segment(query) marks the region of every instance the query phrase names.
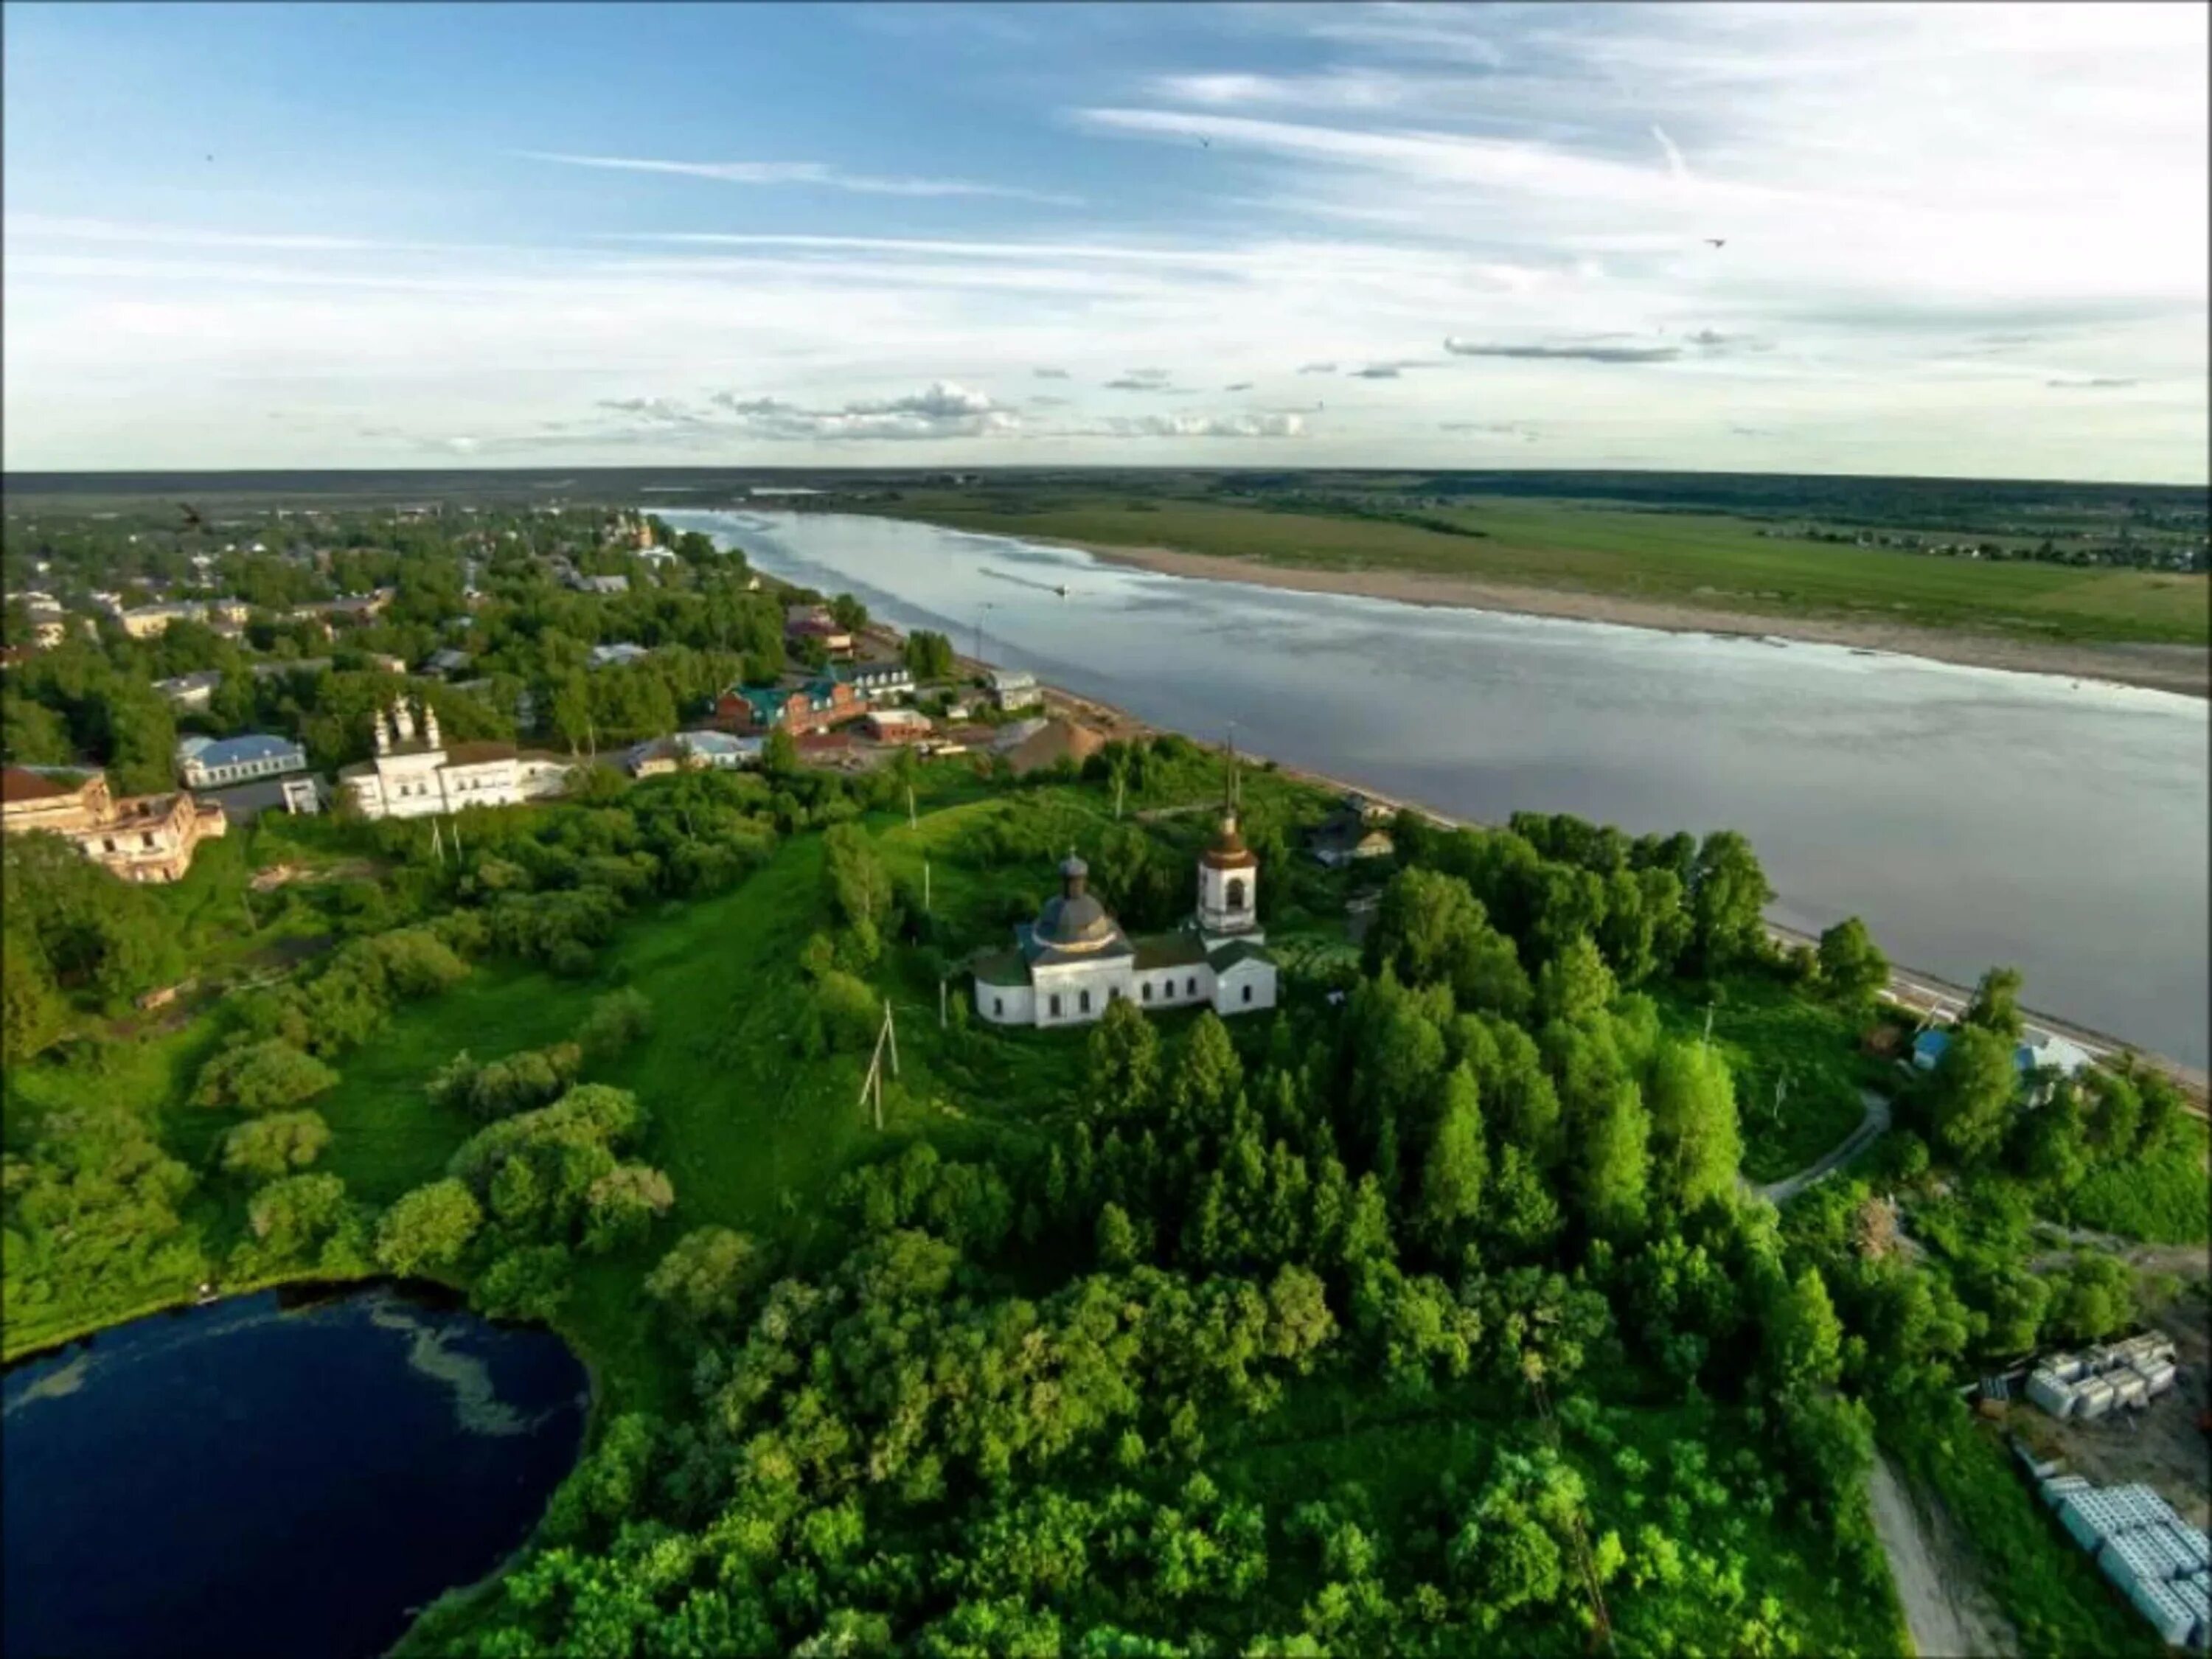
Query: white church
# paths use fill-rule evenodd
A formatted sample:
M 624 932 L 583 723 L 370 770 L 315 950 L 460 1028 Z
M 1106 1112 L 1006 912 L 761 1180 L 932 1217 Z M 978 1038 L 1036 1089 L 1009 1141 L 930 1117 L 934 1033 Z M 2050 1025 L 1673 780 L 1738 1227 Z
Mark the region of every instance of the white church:
M 1115 1000 L 1127 999 L 1146 1011 L 1204 1005 L 1227 1017 L 1273 1007 L 1279 974 L 1256 916 L 1258 860 L 1240 837 L 1234 806 L 1224 809 L 1218 837 L 1199 859 L 1197 914 L 1177 933 L 1130 938 L 1086 887 L 1088 866 L 1072 852 L 1060 867 L 1063 890 L 1044 905 L 1036 922 L 1016 927 L 1017 949 L 980 959 L 973 968 L 976 1013 L 994 1024 L 1050 1027 L 1095 1022 Z
M 519 752 L 514 744 L 495 741 L 469 741 L 446 746 L 441 740 L 435 709 L 424 703 L 418 725 L 415 709 L 403 698 L 374 714 L 374 759 L 341 768 L 337 775 L 343 798 L 367 817 L 375 819 L 453 813 L 469 806 L 513 805 L 562 793 L 571 762 L 542 751 Z

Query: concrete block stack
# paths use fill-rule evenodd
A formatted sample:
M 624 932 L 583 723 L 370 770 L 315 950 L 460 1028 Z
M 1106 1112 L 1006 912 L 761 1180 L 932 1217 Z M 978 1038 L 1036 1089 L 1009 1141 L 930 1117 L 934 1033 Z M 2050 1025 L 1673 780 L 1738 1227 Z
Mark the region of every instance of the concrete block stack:
M 2030 1401 L 2054 1417 L 2082 1421 L 2096 1420 L 2119 1408 L 2141 1408 L 2173 1387 L 2178 1376 L 2172 1341 L 2158 1334 L 2147 1334 L 2080 1354 L 2049 1355 L 2030 1373 L 2026 1391 Z
M 2161 1495 L 2145 1485 L 2130 1485 L 2098 1490 L 2076 1476 L 2059 1475 L 2042 1484 L 2045 1501 L 2053 1504 L 2069 1534 L 2088 1553 L 2113 1584 L 2171 1644 L 2204 1647 L 2212 1638 L 2212 1539 L 2181 1521 Z

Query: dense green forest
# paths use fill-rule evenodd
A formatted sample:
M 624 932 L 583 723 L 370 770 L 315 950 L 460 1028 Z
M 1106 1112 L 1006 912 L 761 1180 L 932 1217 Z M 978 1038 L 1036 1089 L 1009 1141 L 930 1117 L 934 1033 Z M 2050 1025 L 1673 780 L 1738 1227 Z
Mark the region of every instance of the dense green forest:
M 1855 923 L 1782 958 L 1759 924 L 1768 885 L 1741 836 L 1642 836 L 1534 814 L 1499 830 L 1448 830 L 1404 817 L 1389 870 L 1326 872 L 1292 853 L 1326 798 L 1269 770 L 1245 790 L 1285 1006 L 1269 1017 L 1142 1016 L 1126 1003 L 1087 1032 L 999 1032 L 968 1019 L 958 965 L 1035 908 L 1071 841 L 1128 926 L 1170 926 L 1186 908 L 1204 817 L 1148 811 L 1220 798 L 1217 758 L 1170 737 L 1023 780 L 951 762 L 847 778 L 796 769 L 592 783 L 562 805 L 463 813 L 453 854 L 420 823 L 276 820 L 216 848 L 176 889 L 130 889 L 34 836 L 6 847 L 6 1331 L 9 1354 L 191 1294 L 192 1285 L 392 1273 L 448 1279 L 489 1314 L 552 1322 L 592 1364 L 598 1400 L 589 1451 L 506 1575 L 426 1614 L 414 1650 L 482 1654 L 1510 1652 L 1895 1652 L 1904 1639 L 1865 1494 L 1877 1439 L 1955 1504 L 1984 1504 L 2041 1586 L 2014 1611 L 2033 1653 L 2148 1650 L 2138 1623 L 2068 1551 L 1954 1394 L 1980 1364 L 2126 1327 L 2161 1287 L 2100 1254 L 2039 1268 L 2037 1228 L 2069 1218 L 2143 1236 L 2204 1236 L 2158 1193 L 2204 1160 L 2203 1132 L 2156 1075 L 2115 1073 L 2026 1094 L 1988 1060 L 2016 1027 L 2017 976 L 1992 973 L 1942 1069 L 1918 1082 L 1861 1051 L 1886 1026 L 1880 951 Z M 1896 1093 L 1899 1126 L 1859 1168 L 1778 1212 L 1740 1185 L 1749 1141 L 1783 1133 L 1754 1103 L 1762 1067 L 1812 1077 L 1790 1109 L 1830 1124 L 1870 1078 Z M 886 1001 L 897 1011 L 902 1063 L 879 1134 L 857 1100 Z M 130 1001 L 191 963 L 207 983 L 160 1019 Z M 258 893 L 252 872 L 282 861 L 304 874 Z M 1355 940 L 1345 906 L 1364 888 L 1376 902 Z

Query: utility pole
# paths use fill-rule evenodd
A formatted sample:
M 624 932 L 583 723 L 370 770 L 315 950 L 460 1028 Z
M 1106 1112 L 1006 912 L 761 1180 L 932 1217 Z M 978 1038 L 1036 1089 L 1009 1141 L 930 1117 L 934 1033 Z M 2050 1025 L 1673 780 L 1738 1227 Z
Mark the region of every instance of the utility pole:
M 946 1029 L 948 1022 L 948 981 L 940 976 L 939 988 L 939 1020 L 941 1030 Z
M 900 1074 L 896 1044 L 895 1022 L 891 1006 L 887 998 L 884 1003 L 884 1031 L 888 1039 L 891 1073 L 895 1079 Z
M 910 782 L 906 787 L 906 793 L 909 812 L 909 829 L 918 829 L 918 818 L 916 815 L 915 796 L 912 786 Z
M 925 854 L 923 861 L 924 868 L 924 894 L 926 915 L 933 915 L 931 894 L 931 872 L 929 861 Z

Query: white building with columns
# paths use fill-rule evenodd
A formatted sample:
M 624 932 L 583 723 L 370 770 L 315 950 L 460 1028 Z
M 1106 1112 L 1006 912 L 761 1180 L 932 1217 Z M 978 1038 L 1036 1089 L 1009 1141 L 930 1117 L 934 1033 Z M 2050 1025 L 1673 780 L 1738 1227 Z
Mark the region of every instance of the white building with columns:
M 1242 841 L 1234 807 L 1224 810 L 1218 836 L 1199 860 L 1197 911 L 1182 930 L 1131 939 L 1087 888 L 1088 866 L 1073 853 L 1060 866 L 1063 890 L 1046 903 L 1035 922 L 1016 927 L 1016 949 L 981 957 L 973 966 L 973 992 L 977 1015 L 994 1024 L 1053 1027 L 1095 1022 L 1114 1000 L 1127 999 L 1146 1012 L 1206 1005 L 1225 1017 L 1274 1007 L 1279 975 L 1257 918 L 1258 860 Z
M 562 793 L 570 762 L 542 751 L 519 751 L 514 744 L 493 740 L 442 744 L 435 709 L 424 703 L 419 714 L 404 697 L 374 716 L 374 758 L 339 769 L 341 797 L 368 818 L 409 817 L 456 812 L 467 807 L 514 805 Z

